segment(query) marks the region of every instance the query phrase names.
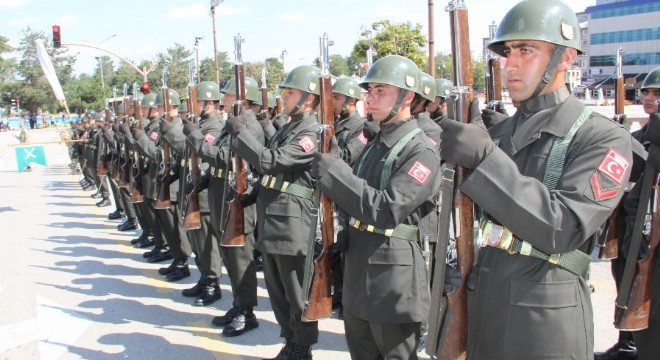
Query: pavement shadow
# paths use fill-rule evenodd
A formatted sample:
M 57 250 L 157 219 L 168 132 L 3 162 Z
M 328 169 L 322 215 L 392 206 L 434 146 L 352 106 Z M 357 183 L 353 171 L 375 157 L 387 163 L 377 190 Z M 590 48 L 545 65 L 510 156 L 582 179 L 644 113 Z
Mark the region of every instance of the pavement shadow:
M 82 222 L 71 221 L 69 222 L 56 222 L 48 224 L 41 224 L 50 227 L 63 228 L 72 229 L 78 228 L 85 229 L 106 229 L 108 225 L 102 224 L 93 224 Z M 85 204 L 81 206 L 86 206 Z
M 92 247 L 86 246 L 83 247 L 79 246 L 74 247 L 57 247 L 50 250 L 37 249 L 33 248 L 31 250 L 35 251 L 39 251 L 43 253 L 61 256 L 74 257 L 86 257 L 91 256 L 101 258 L 104 256 L 107 258 L 126 258 L 129 254 L 123 252 L 111 250 L 103 250 Z
M 57 206 L 68 207 L 90 207 L 95 205 L 93 203 L 87 204 L 76 202 L 50 202 L 52 203 L 47 203 L 47 205 Z
M 62 212 L 54 212 L 56 213 L 51 213 L 48 215 L 57 215 L 65 217 L 79 218 L 83 218 L 96 219 L 103 217 L 101 215 L 86 213 L 63 212 Z
M 132 298 L 138 298 L 142 299 L 151 297 L 154 298 L 163 298 L 172 289 L 164 287 L 156 286 L 152 284 L 138 284 L 125 281 L 124 280 L 110 277 L 97 277 L 95 278 L 81 278 L 73 280 L 72 283 L 80 286 L 60 285 L 36 282 L 36 284 L 47 286 L 74 293 L 95 296 L 99 296 L 117 295 Z
M 102 275 L 125 276 L 136 275 L 136 270 L 137 269 L 122 265 L 115 265 L 105 264 L 104 262 L 95 260 L 76 260 L 72 261 L 61 261 L 55 262 L 54 266 L 29 265 L 33 267 L 42 268 L 57 271 L 65 272 L 80 275 Z
M 91 300 L 83 302 L 78 305 L 81 308 L 91 309 L 88 311 L 77 311 L 92 321 L 101 323 L 118 324 L 124 324 L 134 322 L 144 323 L 159 327 L 180 327 L 192 321 L 199 321 L 203 322 L 208 321 L 208 315 L 191 312 L 183 312 L 159 305 L 145 304 L 138 300 L 114 298 L 99 300 Z
M 17 210 L 12 207 L 0 207 L 0 213 L 6 212 L 9 211 L 19 211 Z
M 77 235 L 63 236 L 51 236 L 42 240 L 63 244 L 74 246 L 75 245 L 112 245 L 116 244 L 116 240 L 106 238 L 102 237 L 94 237 Z M 76 251 L 77 246 L 76 248 L 71 248 L 72 252 Z M 78 256 L 88 256 L 84 253 Z M 87 250 L 81 247 L 80 250 Z M 63 248 L 56 248 L 59 249 L 65 249 Z M 97 248 L 92 250 L 98 250 Z

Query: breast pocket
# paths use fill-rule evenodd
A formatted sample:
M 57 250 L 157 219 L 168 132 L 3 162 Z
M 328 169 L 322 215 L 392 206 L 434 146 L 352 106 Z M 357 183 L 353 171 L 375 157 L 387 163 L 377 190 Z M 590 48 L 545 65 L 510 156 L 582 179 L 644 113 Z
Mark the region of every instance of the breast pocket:
M 514 359 L 575 359 L 577 329 L 584 326 L 580 324 L 581 315 L 577 314 L 577 306 L 578 286 L 576 281 L 547 282 L 541 283 L 530 281 L 518 281 L 514 280 L 511 284 L 509 309 L 506 323 L 504 348 L 507 355 Z

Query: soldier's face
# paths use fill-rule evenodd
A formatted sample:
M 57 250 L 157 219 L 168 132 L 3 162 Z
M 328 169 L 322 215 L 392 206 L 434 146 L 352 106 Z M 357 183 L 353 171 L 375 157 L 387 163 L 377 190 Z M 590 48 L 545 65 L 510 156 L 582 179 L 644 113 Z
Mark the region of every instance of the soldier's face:
M 335 93 L 333 93 L 333 107 L 334 115 L 336 116 L 340 116 L 343 106 L 346 100 L 346 96 L 341 94 Z
M 655 112 L 658 112 L 658 101 L 660 101 L 660 89 L 656 88 L 649 88 L 641 91 L 643 103 L 643 107 L 646 114 L 651 114 Z
M 284 88 L 281 94 L 281 97 L 285 114 L 294 115 L 291 113 L 294 109 L 303 95 L 303 92 L 298 89 L 290 88 Z
M 222 103 L 225 109 L 231 109 L 232 106 L 236 99 L 236 96 L 233 94 L 225 93 L 225 94 L 222 100 Z
M 518 101 L 523 101 L 529 99 L 538 85 L 549 62 L 554 45 L 542 41 L 526 40 L 517 40 L 504 42 L 504 54 L 506 58 L 504 61 L 504 69 L 507 73 L 507 85 L 511 99 Z M 547 86 L 540 94 L 548 92 L 549 87 Z
M 376 83 L 368 83 L 367 104 L 368 104 L 367 111 L 371 114 L 373 119 L 379 123 L 389 116 L 398 98 L 400 90 L 399 88 L 389 85 Z

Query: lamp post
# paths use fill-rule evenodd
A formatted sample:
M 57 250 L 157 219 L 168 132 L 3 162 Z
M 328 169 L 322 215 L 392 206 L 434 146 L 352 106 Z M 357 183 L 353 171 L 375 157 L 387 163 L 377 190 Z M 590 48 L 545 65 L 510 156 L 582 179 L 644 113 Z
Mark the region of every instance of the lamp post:
M 283 71 L 282 74 L 283 75 L 282 77 L 284 80 L 284 74 L 286 74 L 285 65 L 285 55 L 288 53 L 286 49 L 282 50 L 280 57 L 282 64 Z
M 220 82 L 220 77 L 218 57 L 217 41 L 217 37 L 215 19 L 215 9 L 223 0 L 210 0 L 210 9 L 212 18 L 213 28 L 213 32 L 214 54 L 215 69 L 216 77 L 216 83 L 219 84 Z
M 196 70 L 197 82 L 201 82 L 200 73 L 199 52 L 199 41 L 203 39 L 203 37 L 195 37 L 195 44 L 194 44 L 196 63 Z
M 95 59 L 99 62 L 101 79 L 103 95 L 104 95 L 104 90 L 105 86 L 104 81 L 104 75 L 102 58 L 100 57 L 95 57 Z

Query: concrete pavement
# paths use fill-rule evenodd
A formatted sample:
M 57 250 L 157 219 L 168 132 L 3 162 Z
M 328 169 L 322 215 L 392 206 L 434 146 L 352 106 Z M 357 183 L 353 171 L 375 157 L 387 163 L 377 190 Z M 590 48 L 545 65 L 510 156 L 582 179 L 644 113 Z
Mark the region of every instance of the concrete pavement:
M 259 273 L 259 306 L 255 311 L 260 322 L 260 328 L 236 338 L 224 338 L 219 335 L 220 329 L 210 326 L 211 317 L 222 314 L 231 307 L 231 295 L 227 276 L 222 276 L 223 299 L 208 307 L 191 306 L 192 299 L 180 296 L 180 290 L 194 285 L 199 274 L 195 268 L 191 277 L 176 283 L 164 282 L 156 269 L 169 264 L 147 264 L 142 257 L 143 250 L 133 248 L 128 242 L 140 232 L 121 233 L 115 229 L 119 221 L 108 221 L 107 216 L 115 207 L 97 208 L 87 192 L 82 191 L 77 182 L 78 176 L 69 174 L 66 146 L 57 144 L 45 145 L 49 167 L 34 166 L 32 173 L 17 173 L 13 151 L 7 144 L 19 142 L 9 133 L 0 133 L 0 268 L 4 272 L 0 277 L 0 359 L 112 359 L 121 358 L 144 359 L 256 359 L 277 354 L 281 346 L 278 327 L 272 314 L 263 281 L 263 274 Z M 596 321 L 596 349 L 603 350 L 615 341 L 616 333 L 612 326 L 614 289 L 607 262 L 594 262 L 592 281 L 596 288 L 593 298 Z M 314 359 L 348 360 L 342 322 L 334 317 L 320 322 L 320 342 L 313 349 Z M 59 140 L 58 131 L 51 129 L 30 132 L 32 143 Z

